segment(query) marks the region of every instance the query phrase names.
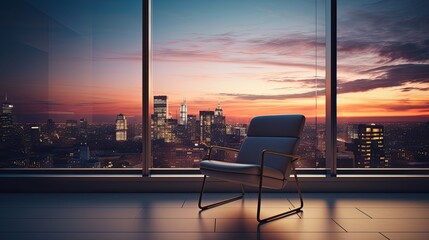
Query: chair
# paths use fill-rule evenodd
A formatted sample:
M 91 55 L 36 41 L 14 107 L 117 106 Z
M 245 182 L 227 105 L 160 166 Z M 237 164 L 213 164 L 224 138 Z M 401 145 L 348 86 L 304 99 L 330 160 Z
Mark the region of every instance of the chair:
M 259 116 L 252 119 L 250 123 L 247 136 L 244 140 L 239 150 L 235 149 L 217 146 L 210 146 L 208 150 L 208 160 L 201 161 L 200 165 L 200 169 L 204 176 L 199 199 L 199 209 L 204 210 L 216 207 L 242 198 L 244 195 L 243 185 L 255 186 L 259 188 L 258 194 L 257 217 L 258 222 L 262 223 L 274 220 L 300 212 L 303 207 L 303 200 L 295 168 L 295 164 L 299 157 L 295 153 L 304 127 L 305 119 L 304 115 L 276 115 L 272 116 Z M 289 179 L 293 171 L 298 194 L 300 199 L 300 206 L 291 210 L 269 217 L 261 219 L 261 201 L 263 188 L 274 189 L 284 189 Z M 242 192 L 240 196 L 203 206 L 202 202 L 207 176 L 222 180 L 233 182 L 241 184 Z M 211 159 L 213 150 L 220 151 L 230 151 L 238 153 L 236 161 L 232 163 Z

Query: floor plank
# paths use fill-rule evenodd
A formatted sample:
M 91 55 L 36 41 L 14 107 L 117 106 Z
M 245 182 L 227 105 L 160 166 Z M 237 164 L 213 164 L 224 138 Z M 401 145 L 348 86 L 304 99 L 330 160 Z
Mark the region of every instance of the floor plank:
M 429 223 L 428 219 L 374 219 L 334 219 L 337 223 L 343 227 L 347 232 L 405 232 L 429 232 L 428 223 Z
M 286 218 L 278 220 L 262 225 L 258 225 L 258 222 L 254 220 L 240 219 L 217 219 L 216 224 L 216 232 L 282 232 L 316 232 L 320 233 L 325 232 L 346 232 L 331 219 L 295 219 Z
M 390 239 L 391 240 L 428 240 L 429 238 L 429 234 L 428 232 L 426 233 L 381 233 Z
M 114 233 L 123 232 L 121 233 L 150 232 L 214 232 L 215 223 L 215 219 L 5 219 L 7 220 L 1 219 L 0 222 L 0 232 L 21 233 L 21 232 L 58 233 L 63 232 L 67 233 L 74 232 Z
M 425 208 L 419 207 L 421 208 L 411 207 L 396 207 L 394 208 L 390 207 L 376 208 L 362 207 L 358 209 L 360 210 L 372 218 L 394 218 L 398 219 L 417 218 L 424 218 L 429 219 L 429 208 Z

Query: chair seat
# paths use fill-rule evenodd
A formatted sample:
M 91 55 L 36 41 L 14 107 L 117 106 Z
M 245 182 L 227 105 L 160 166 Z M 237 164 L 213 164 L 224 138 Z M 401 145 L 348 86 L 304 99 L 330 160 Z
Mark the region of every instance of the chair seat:
M 260 165 L 254 164 L 248 164 L 236 163 L 226 162 L 214 160 L 205 160 L 200 163 L 200 169 L 206 169 L 212 171 L 241 174 L 253 175 L 260 176 Z M 265 166 L 264 169 L 264 173 L 263 173 L 265 177 L 269 177 L 281 180 L 284 180 L 284 176 L 283 173 L 275 169 Z

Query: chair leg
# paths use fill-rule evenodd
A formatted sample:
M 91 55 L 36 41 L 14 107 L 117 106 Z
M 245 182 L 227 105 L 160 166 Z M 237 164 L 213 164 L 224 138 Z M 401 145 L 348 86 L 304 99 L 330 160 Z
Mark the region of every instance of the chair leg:
M 263 219 L 260 218 L 261 207 L 262 189 L 262 178 L 261 176 L 260 183 L 258 197 L 257 216 L 257 221 L 261 223 L 264 223 L 275 220 L 300 212 L 303 207 L 303 200 L 301 190 L 299 184 L 297 174 L 295 170 L 294 173 L 296 184 L 297 190 L 300 200 L 300 206 L 291 210 Z
M 206 210 L 212 208 L 234 201 L 241 199 L 242 199 L 245 194 L 244 189 L 242 184 L 241 187 L 242 192 L 240 196 L 235 197 L 221 201 L 209 205 L 203 206 L 202 205 L 202 198 L 204 191 L 206 179 L 206 175 L 204 175 L 204 177 L 200 194 L 199 199 L 198 207 L 202 210 Z

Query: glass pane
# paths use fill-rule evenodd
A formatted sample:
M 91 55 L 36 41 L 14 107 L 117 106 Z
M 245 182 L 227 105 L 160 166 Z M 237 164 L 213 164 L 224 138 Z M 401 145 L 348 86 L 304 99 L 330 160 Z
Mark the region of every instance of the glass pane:
M 141 151 L 142 61 L 142 10 L 141 0 L 17 0 L 3 2 L 0 11 L 0 53 L 0 66 L 2 106 L 1 119 L 0 167 L 15 168 L 73 168 L 142 167 Z
M 325 166 L 324 153 L 324 129 L 317 121 L 318 117 L 324 117 L 324 105 L 325 1 L 321 0 L 292 1 L 274 0 L 263 1 L 255 0 L 229 0 L 211 1 L 189 0 L 178 1 L 168 0 L 152 0 L 152 95 L 153 105 L 151 117 L 153 168 L 196 168 L 205 154 L 208 145 L 219 145 L 238 148 L 245 137 L 250 119 L 258 115 L 289 114 L 300 113 L 306 115 L 307 121 L 300 147 L 298 152 L 302 157 L 298 167 L 316 168 Z M 226 155 L 227 160 L 233 160 L 236 155 Z
M 429 167 L 429 97 L 428 93 L 429 87 L 429 14 L 427 10 L 429 6 L 429 2 L 424 0 L 400 1 L 380 1 L 368 0 L 364 1 L 342 0 L 338 2 L 338 147 L 337 167 L 374 168 L 416 168 Z

